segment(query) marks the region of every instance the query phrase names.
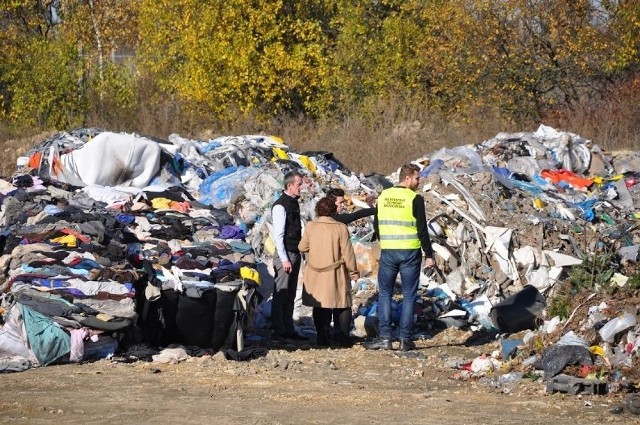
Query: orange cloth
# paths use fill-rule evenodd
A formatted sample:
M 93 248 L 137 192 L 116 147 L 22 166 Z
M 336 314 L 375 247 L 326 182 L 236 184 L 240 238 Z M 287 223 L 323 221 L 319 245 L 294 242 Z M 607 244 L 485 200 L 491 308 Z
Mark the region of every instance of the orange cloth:
M 544 178 L 555 184 L 559 183 L 560 181 L 564 181 L 568 183 L 573 186 L 581 188 L 586 188 L 590 186 L 594 183 L 593 179 L 582 177 L 576 174 L 571 171 L 564 169 L 554 171 L 546 169 L 540 172 L 540 175 Z
M 28 166 L 33 169 L 35 169 L 39 168 L 42 158 L 42 153 L 40 152 L 35 152 L 29 159 L 29 161 Z
M 174 201 L 170 203 L 170 208 L 174 210 L 186 213 L 191 209 L 191 206 L 189 202 L 182 202 Z

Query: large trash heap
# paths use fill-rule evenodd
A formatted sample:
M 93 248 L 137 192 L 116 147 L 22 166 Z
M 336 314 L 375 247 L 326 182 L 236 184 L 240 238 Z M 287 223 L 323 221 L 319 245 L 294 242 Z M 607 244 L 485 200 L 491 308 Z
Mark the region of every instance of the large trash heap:
M 0 278 L 2 321 L 0 332 L 0 371 L 20 371 L 36 366 L 105 358 L 160 361 L 222 350 L 236 360 L 245 352 L 245 332 L 268 327 L 271 265 L 275 247 L 269 236 L 270 208 L 282 191 L 284 173 L 297 168 L 306 176 L 301 202 L 303 221 L 312 220 L 314 203 L 331 187 L 344 188 L 351 209 L 367 207 L 366 202 L 397 181 L 397 172 L 387 176 L 353 174 L 327 151 L 296 152 L 276 137 L 253 135 L 194 140 L 172 134 L 165 140 L 92 128 L 64 132 L 44 141 L 22 157 L 13 176 L 1 180 Z M 571 388 L 601 388 L 584 384 L 590 379 L 638 379 L 627 372 L 637 367 L 637 298 L 629 298 L 640 286 L 637 264 L 640 248 L 640 153 L 606 154 L 595 144 L 579 136 L 541 125 L 536 132 L 502 133 L 480 143 L 441 149 L 413 161 L 421 167 L 420 192 L 425 200 L 437 268 L 423 270 L 416 314 L 416 337 L 427 338 L 455 326 L 499 337 L 504 349 L 490 357 L 455 366 L 471 376 L 484 376 L 509 364 L 520 379 L 527 370 L 543 370 L 550 391 Z M 371 218 L 349 224 L 362 278 L 353 282 L 355 337 L 376 335 L 376 281 L 378 248 Z M 555 300 L 585 297 L 575 310 L 562 312 Z M 575 364 L 581 371 L 562 380 Z M 393 313 L 397 320 L 401 302 L 394 302 Z

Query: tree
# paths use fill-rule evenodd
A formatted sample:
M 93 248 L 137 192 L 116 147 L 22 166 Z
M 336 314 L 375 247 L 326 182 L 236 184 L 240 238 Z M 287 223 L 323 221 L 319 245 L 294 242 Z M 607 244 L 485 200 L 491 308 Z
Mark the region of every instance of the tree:
M 321 2 L 288 3 L 278 0 L 251 2 L 237 0 L 208 2 L 204 3 L 192 0 L 164 1 L 142 0 L 140 12 L 141 47 L 139 51 L 142 65 L 156 78 L 163 89 L 194 105 L 221 115 L 235 107 L 242 112 L 261 111 L 267 114 L 310 111 L 314 110 L 314 96 L 324 86 L 327 70 L 324 54 L 326 37 L 319 22 L 299 15 L 305 4 L 318 6 Z
M 21 126 L 69 126 L 73 118 L 85 107 L 83 100 L 78 98 L 77 82 L 79 65 L 82 61 L 73 45 L 57 36 L 54 1 L 39 1 L 15 0 L 5 4 L 0 10 L 3 30 L 0 41 L 4 47 L 0 59 L 0 66 L 3 72 L 0 76 L 0 84 L 3 88 L 2 99 L 2 115 Z

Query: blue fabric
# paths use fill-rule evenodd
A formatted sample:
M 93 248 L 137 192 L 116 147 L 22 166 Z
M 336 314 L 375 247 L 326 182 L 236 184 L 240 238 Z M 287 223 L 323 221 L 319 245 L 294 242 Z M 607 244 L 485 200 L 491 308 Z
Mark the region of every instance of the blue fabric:
M 43 366 L 50 364 L 59 358 L 69 353 L 71 349 L 71 336 L 58 326 L 48 317 L 24 305 L 20 304 L 21 311 L 24 321 L 29 347 L 34 353 L 40 365 Z
M 44 207 L 44 211 L 46 214 L 54 216 L 58 214 L 64 213 L 64 210 L 54 205 L 47 205 Z
M 69 266 L 73 270 L 75 274 L 78 274 L 79 269 L 80 270 L 84 270 L 101 269 L 103 268 L 100 264 L 93 260 L 86 258 L 83 259 Z
M 220 260 L 220 261 L 215 269 L 215 270 L 220 271 L 239 271 L 239 270 L 242 266 L 238 261 L 238 263 L 230 261 L 230 260 L 224 258 Z
M 438 172 L 444 165 L 444 161 L 441 159 L 435 159 L 435 160 L 431 162 L 428 166 L 423 169 L 420 174 L 420 177 L 425 177 L 434 172 Z
M 378 275 L 378 309 L 377 314 L 379 319 L 380 337 L 386 339 L 391 339 L 391 298 L 393 294 L 393 287 L 399 272 L 401 278 L 403 299 L 400 316 L 399 331 L 399 339 L 411 339 L 413 330 L 415 302 L 417 295 L 422 254 L 420 249 L 404 250 L 382 249 L 381 254 Z
M 244 231 L 239 227 L 234 225 L 223 225 L 220 231 L 219 237 L 223 239 L 244 239 L 245 235 Z
M 127 214 L 122 213 L 118 213 L 115 218 L 118 222 L 124 224 L 130 224 L 134 222 L 135 220 L 135 216 Z
M 229 242 L 229 244 L 233 252 L 235 252 L 243 254 L 250 254 L 253 250 L 251 245 L 246 242 L 238 240 L 233 240 Z
M 31 280 L 31 283 L 35 285 L 39 285 L 44 287 L 53 289 L 58 288 L 64 288 L 70 286 L 69 282 L 65 279 L 54 279 L 39 278 Z

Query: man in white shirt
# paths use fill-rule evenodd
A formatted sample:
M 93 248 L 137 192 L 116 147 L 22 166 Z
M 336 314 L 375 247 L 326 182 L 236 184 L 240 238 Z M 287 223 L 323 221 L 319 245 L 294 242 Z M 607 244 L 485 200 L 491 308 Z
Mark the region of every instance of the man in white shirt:
M 302 174 L 296 171 L 291 171 L 285 175 L 284 180 L 285 190 L 272 207 L 272 238 L 276 248 L 276 254 L 273 261 L 275 270 L 274 281 L 275 285 L 272 302 L 272 313 L 271 318 L 274 338 L 299 339 L 307 339 L 295 331 L 293 320 L 293 314 L 299 273 L 301 261 L 301 257 L 298 247 L 302 234 L 299 198 L 302 186 Z

